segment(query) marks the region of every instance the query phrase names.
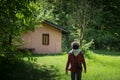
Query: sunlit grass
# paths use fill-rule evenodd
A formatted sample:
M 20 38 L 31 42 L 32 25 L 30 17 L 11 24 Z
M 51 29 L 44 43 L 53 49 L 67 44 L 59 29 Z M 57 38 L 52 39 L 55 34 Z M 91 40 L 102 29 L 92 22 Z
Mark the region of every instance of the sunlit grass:
M 91 59 L 87 59 L 86 63 L 87 62 L 88 69 L 88 73 L 86 74 L 87 75 L 83 74 L 83 80 L 119 80 L 120 78 L 119 74 L 120 70 L 120 56 L 108 56 L 107 54 L 107 56 L 103 54 L 99 55 L 101 54 L 96 54 L 92 52 L 88 52 L 88 54 L 89 54 Z
M 86 54 L 85 58 L 86 58 L 87 67 L 87 71 L 86 75 L 85 73 L 82 73 L 83 77 L 82 76 L 83 80 L 120 80 L 120 75 L 119 77 L 120 69 L 120 56 L 116 56 L 104 55 L 104 53 L 102 54 L 97 54 L 91 51 L 88 51 Z M 49 56 L 45 56 L 35 57 L 37 58 L 37 62 L 35 62 L 39 65 L 53 65 L 58 68 L 60 72 L 59 72 L 61 79 L 59 80 L 70 80 L 70 71 L 68 75 L 65 75 L 65 69 L 67 58 L 67 54 L 63 54 L 65 55 Z

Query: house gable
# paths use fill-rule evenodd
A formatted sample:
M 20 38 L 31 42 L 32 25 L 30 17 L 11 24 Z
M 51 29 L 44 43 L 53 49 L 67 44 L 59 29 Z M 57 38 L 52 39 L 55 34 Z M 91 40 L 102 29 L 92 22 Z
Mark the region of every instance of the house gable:
M 24 47 L 27 48 L 34 48 L 34 53 L 48 53 L 46 54 L 53 53 L 60 53 L 61 51 L 61 47 L 62 37 L 62 33 L 63 31 L 62 30 L 52 26 L 46 23 L 42 23 L 42 26 L 38 28 L 36 28 L 34 32 L 31 32 L 24 34 L 22 38 L 24 39 L 25 43 Z M 47 45 L 43 45 L 43 35 L 45 34 L 49 35 L 49 44 Z

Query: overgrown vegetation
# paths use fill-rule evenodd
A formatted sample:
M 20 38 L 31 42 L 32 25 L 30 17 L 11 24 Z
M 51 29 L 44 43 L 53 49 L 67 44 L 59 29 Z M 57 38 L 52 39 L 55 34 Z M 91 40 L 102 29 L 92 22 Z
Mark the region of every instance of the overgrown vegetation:
M 0 48 L 1 49 L 0 52 L 0 76 L 1 74 L 0 80 L 22 80 L 20 79 L 25 80 L 49 80 L 47 79 L 52 80 L 57 80 L 61 77 L 58 76 L 59 72 L 59 70 L 53 65 L 37 65 L 36 62 L 36 58 L 32 57 L 30 51 L 26 50 L 28 49 L 20 50 L 15 48 L 17 47 L 8 47 L 10 46 L 4 48 Z
M 23 53 L 17 49 L 20 48 L 23 44 L 23 40 L 22 42 L 21 35 L 25 32 L 30 31 L 34 31 L 35 27 L 37 26 L 34 26 L 41 23 L 41 21 L 42 21 L 50 16 L 50 12 L 51 12 L 52 7 L 48 2 L 41 0 L 36 1 L 34 0 L 13 0 L 15 1 L 11 0 L 0 0 L 0 31 L 0 57 L 4 57 L 5 58 L 9 61 L 12 59 L 15 59 L 11 61 L 13 61 L 13 63 L 16 59 L 19 60 L 25 55 L 29 52 L 27 52 Z M 49 6 L 47 5 L 48 3 L 49 5 Z M 50 8 L 51 8 L 50 10 L 49 8 Z M 49 10 L 48 12 L 48 8 Z
M 0 79 L 3 80 L 58 80 L 69 80 L 69 74 L 67 77 L 64 73 L 64 69 L 67 55 L 51 56 L 41 56 L 37 57 L 38 61 L 37 63 L 33 64 L 34 63 L 30 62 L 35 60 L 34 58 L 30 56 L 30 52 L 28 50 L 22 51 L 18 50 L 18 49 L 22 44 L 23 46 L 22 41 L 20 36 L 25 32 L 28 31 L 34 31 L 34 30 L 36 26 L 35 25 L 39 24 L 44 20 L 46 19 L 54 22 L 58 24 L 63 26 L 63 28 L 65 28 L 68 33 L 67 35 L 63 35 L 63 50 L 66 51 L 70 50 L 71 46 L 70 46 L 72 41 L 74 41 L 74 39 L 78 39 L 80 43 L 81 47 L 84 52 L 87 59 L 88 68 L 88 72 L 85 76 L 83 73 L 83 80 L 118 80 L 120 79 L 119 74 L 120 70 L 119 67 L 120 63 L 119 62 L 120 60 L 119 55 L 120 53 L 116 52 L 120 50 L 120 33 L 119 29 L 120 23 L 120 1 L 116 0 L 111 0 L 107 1 L 101 0 L 0 0 Z M 25 61 L 23 57 L 27 57 L 30 61 Z M 90 49 L 94 49 L 94 52 L 88 51 Z M 102 50 L 109 50 L 109 52 L 104 51 Z M 102 51 L 96 51 L 97 49 Z M 101 53 L 105 53 L 103 54 L 101 56 Z M 94 54 L 97 53 L 99 54 Z
M 58 77 L 59 72 L 58 74 L 59 70 L 57 68 L 52 65 L 48 66 L 49 65 L 37 65 L 34 63 L 33 63 L 26 61 L 21 60 L 17 61 L 14 61 L 14 63 L 10 63 L 5 60 L 6 61 L 1 61 L 0 59 L 0 76 L 1 74 L 0 80 L 59 80 L 59 75 Z
M 119 14 L 120 10 L 120 6 L 119 1 L 115 0 L 110 0 L 106 1 L 102 0 L 66 0 L 52 0 L 51 3 L 53 3 L 55 7 L 55 8 L 53 11 L 53 16 L 54 14 L 52 21 L 54 21 L 60 25 L 61 25 L 68 31 L 68 35 L 63 37 L 64 39 L 63 43 L 64 47 L 65 50 L 69 48 L 70 50 L 70 43 L 76 39 L 80 40 L 80 42 L 82 42 L 81 40 L 85 40 L 88 42 L 89 42 L 93 39 L 94 40 L 94 44 L 92 47 L 92 49 L 102 49 L 111 51 L 111 50 L 115 51 L 119 51 L 120 49 L 120 33 L 118 28 L 120 25 L 120 16 Z M 84 37 L 83 35 L 84 33 Z

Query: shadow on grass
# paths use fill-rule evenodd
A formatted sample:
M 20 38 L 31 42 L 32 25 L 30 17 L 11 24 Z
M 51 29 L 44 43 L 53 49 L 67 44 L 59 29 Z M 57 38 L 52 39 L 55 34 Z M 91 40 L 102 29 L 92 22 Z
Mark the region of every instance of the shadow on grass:
M 59 78 L 58 69 L 57 69 L 53 66 L 40 66 L 34 65 L 29 62 L 19 61 L 13 62 L 15 63 L 10 62 L 10 63 L 6 61 L 0 61 L 0 80 L 59 80 Z
M 111 51 L 99 50 L 93 50 L 94 53 L 98 54 L 107 55 L 116 56 L 120 56 L 120 52 Z
M 44 54 L 36 54 L 34 53 L 30 55 L 33 57 L 38 57 L 51 56 L 58 56 L 66 54 L 64 53 L 59 53 L 55 54 L 51 53 L 47 54 L 48 53 Z

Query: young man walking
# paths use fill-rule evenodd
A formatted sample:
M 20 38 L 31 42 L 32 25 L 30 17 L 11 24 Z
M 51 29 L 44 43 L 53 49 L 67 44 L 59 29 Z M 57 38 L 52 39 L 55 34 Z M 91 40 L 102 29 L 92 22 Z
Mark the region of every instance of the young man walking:
M 82 64 L 83 66 L 85 74 L 86 72 L 86 64 L 83 52 L 79 49 L 79 43 L 75 42 L 73 42 L 72 45 L 72 49 L 68 54 L 68 58 L 66 66 L 66 74 L 68 74 L 69 69 L 71 72 L 71 80 L 81 80 L 82 74 Z

